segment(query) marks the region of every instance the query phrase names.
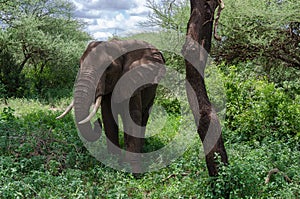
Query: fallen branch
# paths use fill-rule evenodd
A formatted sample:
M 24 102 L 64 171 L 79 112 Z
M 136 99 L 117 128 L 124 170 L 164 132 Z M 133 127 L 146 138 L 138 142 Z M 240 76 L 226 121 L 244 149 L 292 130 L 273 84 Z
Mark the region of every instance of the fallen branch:
M 170 174 L 169 176 L 162 180 L 162 182 L 164 182 L 170 179 L 171 178 L 173 178 L 177 176 L 178 174 Z M 190 172 L 185 172 L 187 173 L 183 173 L 179 174 L 179 175 L 183 177 L 189 175 Z
M 291 183 L 292 181 L 286 174 L 282 172 L 277 168 L 273 169 L 271 169 L 268 174 L 265 181 L 265 184 L 268 184 L 270 181 L 270 179 L 273 174 L 280 173 L 284 178 L 286 182 Z

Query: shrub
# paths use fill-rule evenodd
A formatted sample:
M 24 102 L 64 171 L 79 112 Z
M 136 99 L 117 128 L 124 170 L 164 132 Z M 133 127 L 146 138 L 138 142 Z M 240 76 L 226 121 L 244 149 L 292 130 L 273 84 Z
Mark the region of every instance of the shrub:
M 283 143 L 278 141 L 276 142 L 265 142 L 257 148 L 239 144 L 233 144 L 229 149 L 230 165 L 226 166 L 221 166 L 220 169 L 219 176 L 215 178 L 211 178 L 210 180 L 216 182 L 215 187 L 207 187 L 206 198 L 224 198 L 224 193 L 228 192 L 231 198 L 268 198 L 272 197 L 279 198 L 296 198 L 300 194 L 298 189 L 299 187 L 299 169 L 298 169 L 300 154 L 298 148 L 291 148 L 289 143 Z M 286 181 L 282 174 L 273 174 L 269 183 L 265 183 L 265 181 L 269 171 L 274 168 L 278 168 L 280 172 L 292 179 L 291 181 Z
M 253 141 L 257 140 L 260 141 L 266 138 L 287 140 L 290 138 L 298 139 L 300 130 L 300 106 L 299 95 L 294 100 L 280 88 L 277 88 L 274 83 L 271 83 L 264 79 L 258 79 L 250 75 L 247 79 L 242 75 L 238 73 L 238 67 L 232 65 L 228 70 L 228 74 L 226 77 L 226 93 L 227 99 L 226 126 L 234 135 L 232 138 L 237 141 Z

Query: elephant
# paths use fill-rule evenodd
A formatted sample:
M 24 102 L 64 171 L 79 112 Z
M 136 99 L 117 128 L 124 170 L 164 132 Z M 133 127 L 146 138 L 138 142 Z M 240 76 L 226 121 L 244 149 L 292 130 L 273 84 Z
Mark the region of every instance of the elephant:
M 92 142 L 99 139 L 102 129 L 101 120 L 98 118 L 95 123 L 93 130 L 90 120 L 93 118 L 100 107 L 104 129 L 107 140 L 107 148 L 108 152 L 120 157 L 121 151 L 118 132 L 119 132 L 118 115 L 120 115 L 123 122 L 124 129 L 125 161 L 129 163 L 133 174 L 141 173 L 141 164 L 140 160 L 143 144 L 144 146 L 145 129 L 156 94 L 157 85 L 166 72 L 164 65 L 165 61 L 163 55 L 158 49 L 146 42 L 135 40 L 113 40 L 109 41 L 92 41 L 87 47 L 80 60 L 80 68 L 74 88 L 74 98 L 72 102 L 61 116 L 57 117 L 57 119 L 64 117 L 73 107 L 75 112 L 75 120 L 78 128 L 82 136 L 87 140 Z M 94 102 L 94 107 L 90 113 L 90 108 Z

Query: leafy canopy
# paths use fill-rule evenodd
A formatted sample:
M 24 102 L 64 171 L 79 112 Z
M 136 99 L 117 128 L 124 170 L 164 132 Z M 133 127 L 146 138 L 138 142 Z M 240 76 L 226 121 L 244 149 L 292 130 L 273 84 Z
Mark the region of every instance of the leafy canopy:
M 74 5 L 71 2 L 63 0 L 30 0 L 2 1 L 0 4 L 0 14 L 1 12 L 0 23 L 2 28 L 0 31 L 0 43 L 1 49 L 0 53 L 1 59 L 0 78 L 0 82 L 5 85 L 7 92 L 9 96 L 19 96 L 37 94 L 44 94 L 46 90 L 59 87 L 70 87 L 73 83 L 78 66 L 78 58 L 84 49 L 86 43 L 91 37 L 83 31 L 84 25 L 83 23 L 73 18 Z
M 212 51 L 212 56 L 219 62 L 236 63 L 242 61 L 253 61 L 265 65 L 265 68 L 268 72 L 274 66 L 280 65 L 300 69 L 300 17 L 299 13 L 300 1 L 294 0 L 262 0 L 250 0 L 246 1 L 240 0 L 227 0 L 225 3 L 225 9 L 222 11 L 218 31 L 222 38 L 222 42 L 215 42 Z M 148 21 L 142 25 L 156 26 L 164 30 L 169 29 L 185 33 L 190 10 L 189 0 L 172 1 L 174 0 L 166 0 L 161 3 L 151 0 L 147 0 L 147 5 L 153 12 L 149 17 Z

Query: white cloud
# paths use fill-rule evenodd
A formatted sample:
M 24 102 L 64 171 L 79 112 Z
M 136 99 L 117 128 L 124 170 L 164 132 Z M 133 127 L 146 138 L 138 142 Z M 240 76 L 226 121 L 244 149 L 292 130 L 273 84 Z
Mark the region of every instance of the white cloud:
M 121 35 L 121 36 L 136 32 L 141 32 L 143 28 L 141 28 L 138 23 L 144 21 L 148 15 L 149 11 L 145 5 L 147 0 L 72 0 L 76 6 L 75 17 L 79 18 L 83 20 L 88 23 L 87 30 L 95 39 L 104 40 L 110 37 L 114 34 Z
M 131 9 L 127 10 L 127 12 L 129 15 L 136 16 L 140 15 L 143 16 L 147 16 L 149 12 L 149 10 L 146 6 L 146 0 L 136 0 L 136 2 L 137 6 Z
M 118 21 L 121 22 L 125 20 L 125 19 L 124 15 L 120 13 L 121 14 L 119 14 L 114 18 Z
M 95 32 L 94 35 L 95 38 L 106 38 L 111 37 L 114 35 L 112 33 L 108 32 Z

